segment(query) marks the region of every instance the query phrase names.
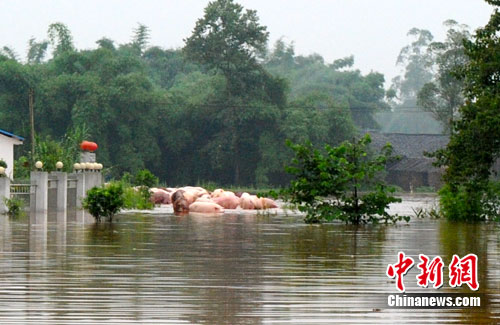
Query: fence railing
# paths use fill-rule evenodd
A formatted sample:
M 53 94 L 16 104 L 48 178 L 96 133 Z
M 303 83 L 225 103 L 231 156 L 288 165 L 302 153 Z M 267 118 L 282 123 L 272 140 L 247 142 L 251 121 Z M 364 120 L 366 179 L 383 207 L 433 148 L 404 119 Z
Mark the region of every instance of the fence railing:
M 32 191 L 34 191 L 36 187 L 36 185 L 26 184 L 10 184 L 10 194 L 11 196 L 18 195 L 27 195 L 32 193 Z

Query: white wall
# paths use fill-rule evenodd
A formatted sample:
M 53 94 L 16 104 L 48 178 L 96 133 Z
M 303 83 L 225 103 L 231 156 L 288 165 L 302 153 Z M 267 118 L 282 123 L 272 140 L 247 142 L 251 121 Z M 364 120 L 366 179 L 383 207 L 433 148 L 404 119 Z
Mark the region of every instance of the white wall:
M 19 140 L 9 137 L 0 134 L 0 159 L 2 159 L 6 162 L 8 166 L 6 170 L 6 174 L 9 178 L 13 179 L 14 156 L 14 145 L 17 144 L 23 144 Z

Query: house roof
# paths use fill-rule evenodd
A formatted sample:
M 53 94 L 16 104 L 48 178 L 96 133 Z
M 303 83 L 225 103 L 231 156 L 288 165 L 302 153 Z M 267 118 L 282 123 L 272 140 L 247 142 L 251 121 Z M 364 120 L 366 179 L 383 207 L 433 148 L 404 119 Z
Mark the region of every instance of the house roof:
M 393 147 L 393 154 L 408 158 L 425 158 L 424 152 L 433 152 L 439 149 L 446 147 L 449 141 L 449 135 L 423 134 L 414 134 L 392 133 L 381 133 L 371 132 L 372 146 L 377 150 L 383 147 L 389 141 Z
M 432 165 L 433 159 L 424 156 L 424 152 L 432 152 L 445 147 L 449 141 L 449 136 L 445 135 L 427 134 L 380 133 L 373 132 L 371 133 L 372 143 L 372 147 L 377 151 L 381 149 L 387 142 L 391 143 L 393 148 L 393 154 L 401 157 L 401 160 L 389 165 L 388 170 L 409 171 L 421 172 L 430 171 L 435 171 L 439 169 Z
M 433 165 L 433 159 L 429 158 L 406 158 L 406 157 L 388 166 L 388 170 L 401 171 L 426 172 L 435 171 L 440 170 Z
M 24 138 L 13 134 L 13 133 L 8 132 L 4 130 L 0 129 L 0 134 L 6 136 L 20 141 L 24 141 Z

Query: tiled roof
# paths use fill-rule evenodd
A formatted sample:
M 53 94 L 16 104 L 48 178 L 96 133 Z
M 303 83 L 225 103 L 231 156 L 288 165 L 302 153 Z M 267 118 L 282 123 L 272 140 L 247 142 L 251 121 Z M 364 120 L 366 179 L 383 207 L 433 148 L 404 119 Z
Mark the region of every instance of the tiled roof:
M 395 156 L 396 155 L 409 158 L 424 158 L 424 152 L 432 152 L 445 147 L 449 141 L 449 136 L 445 135 L 425 134 L 415 134 L 387 133 L 385 134 L 373 132 L 371 133 L 372 143 L 372 147 L 376 150 L 378 150 L 388 142 L 392 144 Z
M 372 144 L 372 148 L 376 151 L 380 150 L 387 142 L 391 143 L 393 147 L 393 151 L 394 155 L 400 156 L 402 159 L 388 166 L 388 170 L 408 171 L 423 172 L 437 170 L 437 168 L 432 165 L 433 159 L 424 156 L 424 152 L 433 152 L 446 146 L 449 140 L 449 136 L 445 135 L 427 134 L 414 134 L 388 133 L 384 134 L 375 132 L 371 132 Z

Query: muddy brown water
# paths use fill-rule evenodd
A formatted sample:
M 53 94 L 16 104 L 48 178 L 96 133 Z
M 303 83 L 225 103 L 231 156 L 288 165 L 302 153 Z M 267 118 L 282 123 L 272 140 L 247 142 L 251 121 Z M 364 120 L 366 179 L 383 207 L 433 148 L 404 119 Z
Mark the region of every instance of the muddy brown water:
M 227 214 L 219 217 L 186 216 L 178 217 L 171 214 L 122 214 L 111 224 L 78 224 L 70 221 L 64 228 L 49 220 L 47 228 L 29 225 L 27 219 L 15 220 L 0 217 L 0 324 L 83 324 L 87 323 L 118 324 L 130 323 L 193 324 L 302 324 L 358 323 L 371 324 L 433 323 L 492 324 L 500 323 L 500 225 L 491 223 L 470 225 L 450 223 L 442 220 L 414 219 L 408 224 L 351 227 L 341 224 L 304 225 L 300 216 Z M 396 293 L 395 283 L 385 275 L 387 265 L 395 262 L 400 249 L 418 261 L 418 254 L 442 257 L 445 263 L 445 284 L 440 290 L 416 288 L 416 266 L 405 277 L 406 292 L 473 293 L 468 287 L 452 288 L 448 285 L 447 266 L 453 255 L 477 254 L 481 301 L 482 307 L 441 310 L 399 310 L 383 308 L 387 295 Z M 412 204 L 394 208 L 399 211 L 407 211 Z

